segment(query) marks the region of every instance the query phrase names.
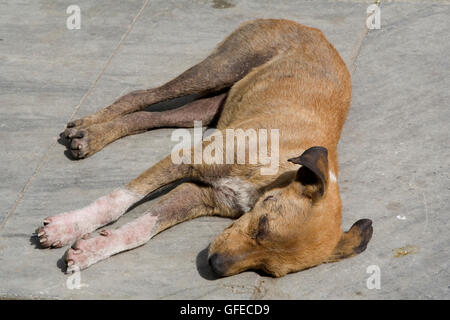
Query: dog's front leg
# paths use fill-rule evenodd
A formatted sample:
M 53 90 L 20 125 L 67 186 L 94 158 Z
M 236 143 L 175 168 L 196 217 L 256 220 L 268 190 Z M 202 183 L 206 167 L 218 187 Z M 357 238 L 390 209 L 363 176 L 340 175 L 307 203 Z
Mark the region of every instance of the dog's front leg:
M 191 183 L 183 183 L 167 194 L 150 210 L 145 214 L 139 218 L 115 230 L 102 230 L 98 236 L 79 240 L 66 252 L 65 258 L 67 265 L 67 273 L 84 269 L 93 264 L 120 252 L 128 250 L 143 245 L 158 233 L 180 222 L 185 221 L 203 215 L 209 215 L 214 214 L 214 208 L 210 203 L 211 195 L 209 187 L 201 187 Z
M 55 248 L 64 246 L 101 227 L 106 224 L 116 220 L 133 204 L 142 198 L 142 196 L 126 188 L 120 188 L 115 190 L 107 195 L 100 198 L 91 204 L 81 209 L 71 211 L 57 215 L 45 218 L 42 227 L 38 228 L 36 232 L 42 247 L 53 247 Z
M 174 165 L 169 157 L 167 157 L 122 188 L 117 189 L 105 196 L 100 198 L 88 206 L 81 209 L 68 212 L 54 216 L 45 218 L 42 227 L 38 228 L 36 232 L 40 242 L 43 247 L 61 247 L 71 243 L 85 235 L 117 219 L 126 212 L 129 207 L 146 196 L 149 193 L 165 185 L 169 184 L 182 178 L 189 178 L 191 170 L 189 165 Z

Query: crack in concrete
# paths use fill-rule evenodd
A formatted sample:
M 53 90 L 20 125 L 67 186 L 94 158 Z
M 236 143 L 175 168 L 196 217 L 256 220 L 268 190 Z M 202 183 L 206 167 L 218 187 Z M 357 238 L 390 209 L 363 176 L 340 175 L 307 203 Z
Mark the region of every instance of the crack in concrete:
M 356 70 L 356 61 L 361 51 L 361 48 L 369 30 L 366 25 L 366 20 L 364 20 L 363 30 L 361 32 L 359 38 L 358 38 L 356 43 L 353 48 L 350 60 L 350 64 L 349 69 L 350 73 L 353 75 Z M 381 5 L 381 1 L 378 1 L 377 4 L 379 6 Z M 368 17 L 364 18 L 367 19 L 367 18 Z
M 252 295 L 250 299 L 253 300 L 258 300 L 262 299 L 265 295 L 267 291 L 267 289 L 262 287 L 263 282 L 264 282 L 261 277 L 262 276 L 257 275 L 257 277 L 255 281 L 254 289 Z

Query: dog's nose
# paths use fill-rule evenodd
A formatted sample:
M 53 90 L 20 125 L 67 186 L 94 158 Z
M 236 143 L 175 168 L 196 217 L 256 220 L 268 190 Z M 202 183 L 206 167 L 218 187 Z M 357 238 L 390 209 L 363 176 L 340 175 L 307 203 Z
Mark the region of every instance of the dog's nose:
M 209 264 L 214 272 L 219 276 L 223 276 L 226 274 L 227 268 L 227 264 L 225 260 L 223 255 L 215 253 L 214 254 L 210 256 L 208 260 Z

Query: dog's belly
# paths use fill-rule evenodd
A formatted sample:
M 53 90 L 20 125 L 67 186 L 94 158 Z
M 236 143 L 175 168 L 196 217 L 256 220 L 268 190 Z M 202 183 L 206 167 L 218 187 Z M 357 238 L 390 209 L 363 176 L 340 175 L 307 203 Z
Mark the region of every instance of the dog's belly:
M 229 209 L 234 212 L 239 213 L 244 213 L 250 211 L 258 198 L 258 191 L 254 185 L 237 177 L 226 177 L 224 178 L 220 178 L 210 182 L 213 187 L 215 198 L 219 205 Z

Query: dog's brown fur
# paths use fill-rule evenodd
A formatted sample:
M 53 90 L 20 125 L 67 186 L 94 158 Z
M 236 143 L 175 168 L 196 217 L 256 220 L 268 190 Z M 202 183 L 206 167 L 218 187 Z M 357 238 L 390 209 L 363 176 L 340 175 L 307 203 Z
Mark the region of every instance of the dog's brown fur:
M 280 165 L 277 175 L 261 175 L 259 165 L 205 165 L 173 164 L 169 156 L 129 183 L 127 188 L 141 195 L 145 195 L 167 184 L 186 178 L 195 182 L 185 183 L 166 195 L 159 208 L 157 229 L 152 232 L 157 233 L 179 222 L 202 215 L 219 215 L 238 219 L 213 241 L 209 249 L 210 264 L 219 275 L 232 275 L 248 269 L 260 269 L 275 276 L 281 276 L 326 262 L 336 261 L 363 252 L 373 232 L 370 220 L 359 220 L 346 234 L 341 231 L 341 201 L 337 182 L 330 179 L 330 175 L 338 175 L 337 146 L 351 100 L 351 82 L 348 70 L 337 52 L 318 29 L 310 28 L 289 20 L 253 20 L 242 25 L 220 44 L 208 58 L 160 88 L 134 92 L 120 99 L 112 105 L 91 116 L 69 123 L 66 131 L 74 157 L 82 158 L 97 152 L 107 144 L 123 136 L 162 126 L 192 127 L 192 120 L 203 120 L 205 125 L 217 118 L 217 128 L 266 129 L 280 129 Z M 180 109 L 159 113 L 140 112 L 145 106 L 169 99 L 192 94 L 217 92 L 230 87 L 229 92 L 195 101 Z M 185 210 L 179 208 L 184 198 Z

